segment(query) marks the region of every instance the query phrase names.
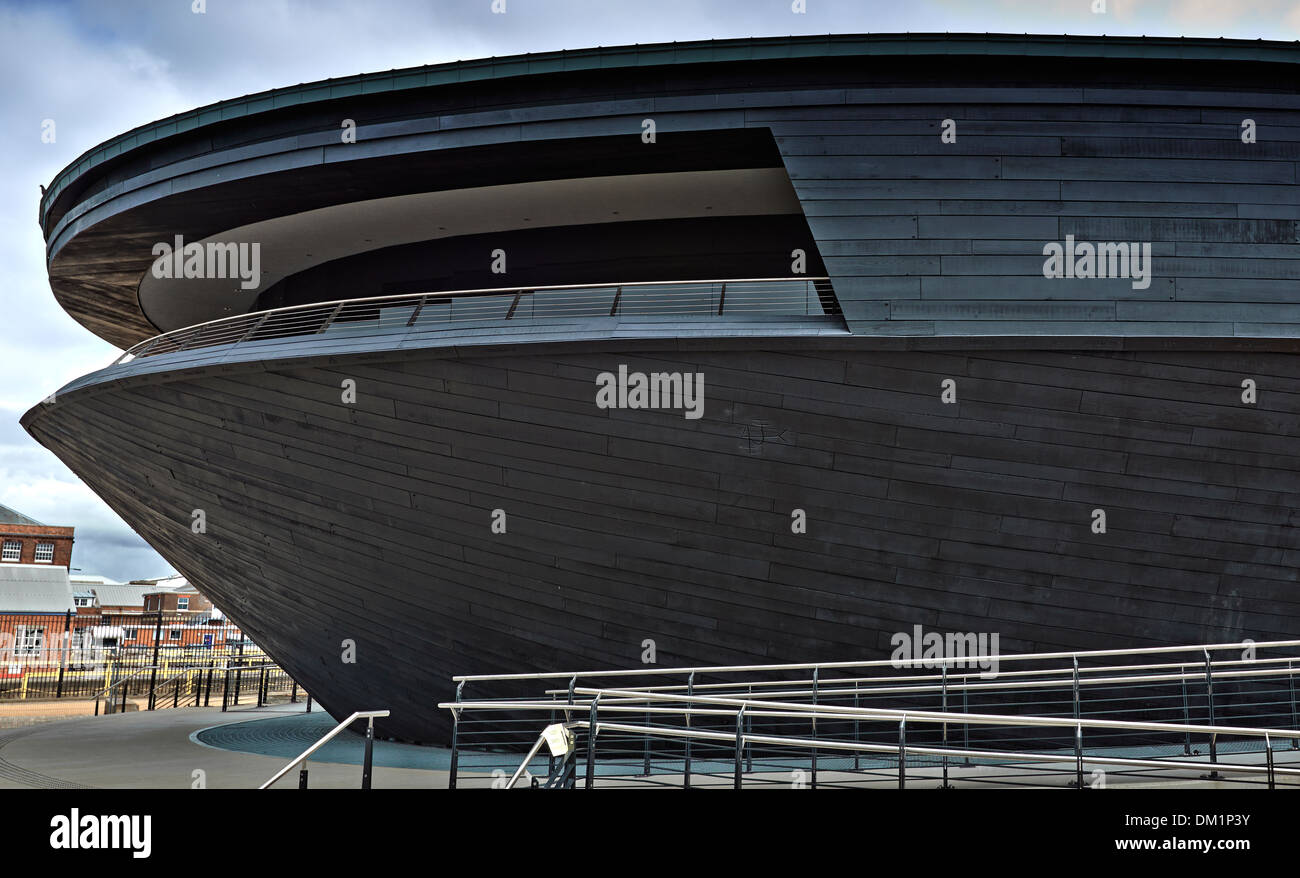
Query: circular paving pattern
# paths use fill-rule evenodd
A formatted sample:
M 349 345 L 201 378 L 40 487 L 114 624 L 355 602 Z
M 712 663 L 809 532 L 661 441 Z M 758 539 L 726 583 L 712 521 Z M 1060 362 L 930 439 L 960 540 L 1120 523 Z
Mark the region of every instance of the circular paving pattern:
M 291 759 L 297 756 L 335 727 L 336 721 L 325 712 L 308 713 L 264 718 L 201 729 L 189 736 L 197 743 L 217 749 Z M 448 771 L 450 764 L 450 749 L 376 740 L 373 751 L 374 766 Z M 345 730 L 315 753 L 310 761 L 361 765 L 364 753 L 364 736 L 359 731 Z M 363 729 L 364 725 L 358 722 L 354 728 Z

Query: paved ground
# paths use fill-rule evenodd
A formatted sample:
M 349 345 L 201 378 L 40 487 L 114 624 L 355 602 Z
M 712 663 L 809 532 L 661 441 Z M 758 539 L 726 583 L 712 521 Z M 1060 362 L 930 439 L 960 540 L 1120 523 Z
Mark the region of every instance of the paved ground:
M 190 735 L 204 728 L 263 718 L 283 717 L 303 712 L 304 705 L 285 704 L 222 713 L 219 708 L 186 708 L 79 718 L 0 733 L 0 788 L 52 787 L 145 788 L 190 788 L 195 784 L 195 771 L 203 771 L 207 788 L 256 788 L 287 763 L 288 758 L 215 749 L 193 741 Z M 447 772 L 375 765 L 373 783 L 376 788 L 446 788 Z M 313 761 L 309 766 L 311 788 L 360 788 L 359 766 Z M 276 785 L 288 789 L 297 788 L 296 771 Z
M 0 732 L 0 788 L 191 788 L 199 771 L 206 788 L 256 788 L 334 725 L 319 709 L 305 717 L 303 704 L 281 704 L 223 712 L 218 708 L 183 708 L 78 718 Z M 373 785 L 377 788 L 447 788 L 449 752 L 443 749 L 377 741 Z M 950 778 L 959 787 L 1063 787 L 1074 781 L 1073 763 L 1054 764 L 1055 772 L 1027 771 L 1027 766 L 953 767 Z M 311 788 L 359 788 L 362 742 L 358 736 L 332 741 L 309 766 Z M 1158 778 L 1089 760 L 1084 782 L 1095 786 L 1100 778 L 1092 770 L 1104 769 L 1106 787 L 1224 787 L 1223 782 L 1203 779 L 1199 770 L 1170 770 Z M 822 785 L 897 788 L 896 768 L 882 763 L 860 773 L 837 771 L 827 765 L 819 775 Z M 680 786 L 682 778 L 671 770 L 646 778 L 607 776 L 613 765 L 600 765 L 596 787 L 638 786 Z M 777 789 L 808 785 L 808 773 L 759 769 L 745 776 L 746 785 Z M 731 786 L 731 765 L 698 760 L 693 778 L 694 787 Z M 941 781 L 938 768 L 908 768 L 908 787 L 937 787 Z M 1275 752 L 1277 768 L 1300 769 L 1300 751 L 1280 750 Z M 494 780 L 486 763 L 476 777 L 461 776 L 461 787 L 490 786 Z M 1221 763 L 1262 764 L 1260 753 L 1221 753 Z M 483 755 L 488 764 L 517 765 L 516 758 Z M 280 781 L 276 788 L 297 788 L 296 770 Z M 1278 786 L 1300 787 L 1300 777 L 1282 776 Z M 476 757 L 466 753 L 461 770 L 470 769 Z M 545 772 L 543 760 L 530 767 Z

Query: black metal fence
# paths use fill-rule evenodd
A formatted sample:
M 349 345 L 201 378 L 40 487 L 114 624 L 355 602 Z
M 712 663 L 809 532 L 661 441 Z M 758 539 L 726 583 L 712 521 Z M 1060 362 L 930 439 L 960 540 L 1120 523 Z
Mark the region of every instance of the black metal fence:
M 193 705 L 228 707 L 286 697 L 295 701 L 305 696 L 291 677 L 229 621 L 206 612 L 100 613 L 86 614 L 0 613 L 0 712 L 13 712 L 25 703 L 95 700 L 94 713 Z

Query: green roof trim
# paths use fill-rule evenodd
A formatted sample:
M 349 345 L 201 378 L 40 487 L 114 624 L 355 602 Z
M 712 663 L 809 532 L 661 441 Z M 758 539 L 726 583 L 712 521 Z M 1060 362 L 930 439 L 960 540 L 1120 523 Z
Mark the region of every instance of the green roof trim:
M 40 202 L 40 220 L 43 227 L 49 206 L 72 180 L 109 159 L 173 135 L 217 122 L 237 119 L 272 110 L 344 97 L 531 75 L 650 66 L 827 57 L 956 54 L 1257 62 L 1300 64 L 1300 41 L 1289 43 L 1279 41 L 1195 38 L 985 34 L 853 34 L 840 35 L 708 40 L 690 42 L 590 48 L 461 61 L 330 79 L 257 93 L 212 104 L 137 127 L 85 152 L 56 175 Z

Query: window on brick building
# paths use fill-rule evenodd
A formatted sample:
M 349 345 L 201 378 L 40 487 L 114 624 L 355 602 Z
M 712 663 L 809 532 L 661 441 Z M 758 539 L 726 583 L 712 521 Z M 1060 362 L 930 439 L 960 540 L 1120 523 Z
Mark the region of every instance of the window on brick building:
M 52 563 L 54 556 L 54 544 L 50 543 L 36 543 L 34 558 L 37 563 Z
M 17 541 L 5 540 L 3 544 L 3 548 L 0 552 L 0 560 L 7 562 L 18 562 L 21 558 L 21 543 Z
M 178 597 L 178 610 L 188 610 L 189 606 L 189 597 Z
M 15 654 L 29 656 L 38 656 L 42 650 L 44 637 L 44 629 L 22 625 L 16 627 L 15 638 Z
M 169 638 L 172 640 L 181 640 L 181 629 L 169 629 Z

